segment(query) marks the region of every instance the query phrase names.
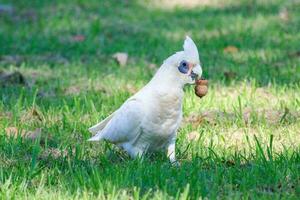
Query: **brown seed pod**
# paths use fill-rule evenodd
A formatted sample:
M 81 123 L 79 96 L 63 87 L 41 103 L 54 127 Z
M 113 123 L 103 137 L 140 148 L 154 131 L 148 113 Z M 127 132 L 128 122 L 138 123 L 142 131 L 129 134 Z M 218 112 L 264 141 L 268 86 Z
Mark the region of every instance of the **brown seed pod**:
M 196 85 L 206 85 L 207 87 L 208 83 L 208 80 L 202 79 L 198 79 L 200 80 L 196 80 Z
M 201 98 L 206 95 L 208 91 L 208 87 L 204 85 L 197 85 L 195 88 L 195 94 L 199 97 Z
M 201 98 L 207 94 L 208 90 L 208 80 L 201 79 L 196 81 L 195 92 L 196 95 Z

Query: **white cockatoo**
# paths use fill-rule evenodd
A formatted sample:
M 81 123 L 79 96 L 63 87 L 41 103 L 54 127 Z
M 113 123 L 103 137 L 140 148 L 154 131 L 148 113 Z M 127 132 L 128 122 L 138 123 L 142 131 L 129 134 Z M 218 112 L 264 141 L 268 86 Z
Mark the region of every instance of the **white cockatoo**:
M 105 140 L 115 144 L 123 149 L 132 157 L 142 156 L 147 152 L 151 152 L 164 149 L 166 150 L 171 163 L 177 163 L 175 155 L 175 146 L 177 131 L 182 120 L 183 88 L 186 84 L 194 84 L 197 77 L 201 77 L 202 74 L 197 47 L 191 38 L 187 36 L 184 42 L 183 51 L 178 52 L 166 59 L 149 83 L 127 100 L 124 103 L 121 107 L 101 122 L 88 129 L 91 133 L 96 134 L 88 141 L 96 141 Z

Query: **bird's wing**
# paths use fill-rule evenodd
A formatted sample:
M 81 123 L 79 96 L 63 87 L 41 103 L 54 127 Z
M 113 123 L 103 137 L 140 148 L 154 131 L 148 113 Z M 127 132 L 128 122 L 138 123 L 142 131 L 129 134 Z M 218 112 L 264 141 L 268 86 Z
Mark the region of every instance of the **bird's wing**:
M 89 141 L 98 141 L 102 139 L 105 139 L 111 142 L 115 143 L 119 143 L 129 141 L 134 138 L 139 134 L 140 130 L 140 125 L 143 118 L 143 109 L 142 104 L 139 100 L 135 99 L 130 99 L 124 103 L 113 115 L 108 121 L 104 128 L 100 131 L 98 131 L 96 135 L 89 139 Z

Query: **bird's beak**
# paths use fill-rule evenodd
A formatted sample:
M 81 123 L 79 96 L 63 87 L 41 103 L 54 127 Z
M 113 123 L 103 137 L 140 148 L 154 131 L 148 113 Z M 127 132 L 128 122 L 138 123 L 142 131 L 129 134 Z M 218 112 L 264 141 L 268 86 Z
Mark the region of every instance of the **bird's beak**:
M 191 75 L 193 80 L 199 78 L 201 78 L 202 74 L 202 69 L 200 65 L 199 64 L 194 67 L 193 68 L 191 72 Z

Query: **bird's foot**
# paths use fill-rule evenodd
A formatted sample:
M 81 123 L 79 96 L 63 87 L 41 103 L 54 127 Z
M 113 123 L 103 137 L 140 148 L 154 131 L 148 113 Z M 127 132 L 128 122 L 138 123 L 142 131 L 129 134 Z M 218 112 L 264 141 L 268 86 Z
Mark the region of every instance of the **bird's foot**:
M 175 160 L 176 161 L 171 161 L 172 166 L 176 167 L 180 167 L 181 165 L 181 163 L 179 161 Z

